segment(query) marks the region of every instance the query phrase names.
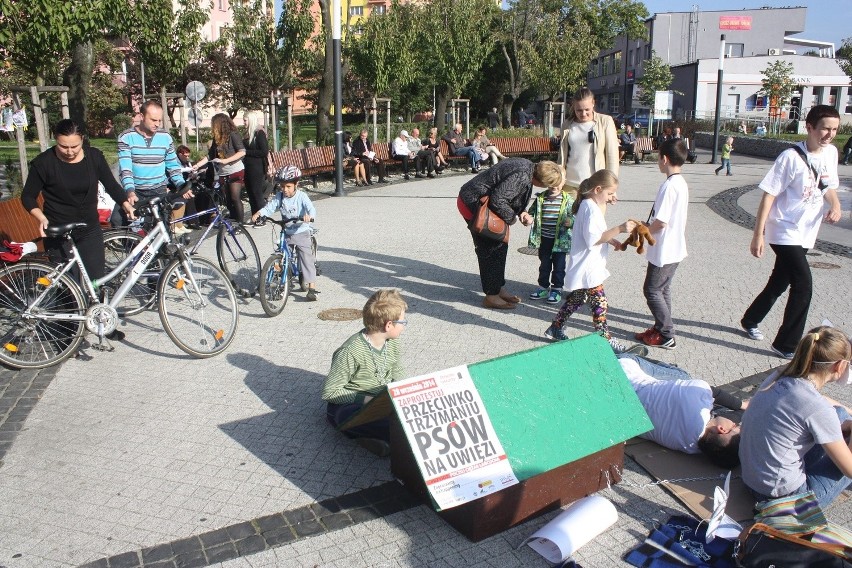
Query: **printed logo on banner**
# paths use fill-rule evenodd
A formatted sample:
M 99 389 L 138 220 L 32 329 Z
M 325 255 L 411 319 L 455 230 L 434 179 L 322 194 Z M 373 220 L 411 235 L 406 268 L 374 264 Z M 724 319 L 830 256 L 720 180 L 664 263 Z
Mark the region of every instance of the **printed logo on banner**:
M 393 383 L 388 389 L 420 470 L 432 497 L 440 509 L 450 508 L 518 483 L 476 388 L 465 365 Z

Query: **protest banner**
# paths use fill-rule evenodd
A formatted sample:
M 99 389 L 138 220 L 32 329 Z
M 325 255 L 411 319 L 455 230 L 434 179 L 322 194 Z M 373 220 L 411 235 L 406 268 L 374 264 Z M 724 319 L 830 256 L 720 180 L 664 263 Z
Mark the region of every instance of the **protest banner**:
M 412 450 L 415 460 L 431 496 L 439 510 L 448 509 L 482 497 L 518 483 L 476 387 L 465 365 L 392 383 L 389 387 L 389 393 L 401 425 Z

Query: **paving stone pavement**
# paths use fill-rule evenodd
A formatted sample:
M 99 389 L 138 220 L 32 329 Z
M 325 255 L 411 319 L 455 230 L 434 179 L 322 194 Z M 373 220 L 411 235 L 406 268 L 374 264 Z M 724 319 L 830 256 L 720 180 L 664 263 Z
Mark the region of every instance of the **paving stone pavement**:
M 547 566 L 546 562 L 520 542 L 557 513 L 549 514 L 479 543 L 468 542 L 427 507 L 413 503 L 391 477 L 388 464 L 341 437 L 326 424 L 319 392 L 333 352 L 361 323 L 322 321 L 316 315 L 327 308 L 360 308 L 374 289 L 398 286 L 409 303 L 408 328 L 402 339 L 405 368 L 412 375 L 507 354 L 543 344 L 542 334 L 557 307 L 525 301 L 515 312 L 500 312 L 483 309 L 473 246 L 454 205 L 458 189 L 471 174 L 446 175 L 433 179 L 373 187 L 342 198 L 325 198 L 329 187 L 310 192 L 317 202 L 320 254 L 319 302 L 308 302 L 297 291 L 279 318 L 266 318 L 257 300 L 242 302 L 238 336 L 225 354 L 206 360 L 191 359 L 169 342 L 155 311 L 128 318 L 120 327 L 128 336 L 113 353 L 92 352 L 41 373 L 0 371 L 0 567 L 59 566 L 120 566 L 467 567 Z M 692 164 L 684 168 L 691 192 L 688 231 L 689 257 L 680 265 L 673 293 L 678 350 L 653 353 L 716 385 L 729 384 L 782 363 L 763 342 L 748 341 L 738 328 L 739 316 L 770 275 L 772 255 L 758 261 L 749 255 L 748 214 L 754 214 L 760 193 L 752 188 L 770 166 L 767 160 L 738 156 L 734 177 L 715 177 L 712 164 Z M 625 566 L 621 558 L 659 521 L 685 509 L 627 457 L 623 482 L 603 492 L 619 509 L 619 523 L 574 556 L 585 567 Z M 645 261 L 633 251 L 610 255 L 608 289 L 611 329 L 625 341 L 652 322 L 641 293 Z M 815 288 L 808 324 L 818 325 L 825 316 L 847 331 L 852 330 L 852 300 L 849 293 L 852 258 L 845 248 L 814 250 L 813 254 Z M 608 211 L 608 223 L 646 218 L 662 176 L 653 163 L 622 167 L 619 203 Z M 514 252 L 526 245 L 527 231 L 518 225 L 513 231 L 507 272 L 508 288 L 525 297 L 535 286 L 538 258 Z M 838 247 L 852 247 L 852 221 L 823 229 L 821 239 Z M 587 313 L 570 319 L 565 332 L 574 337 L 593 330 Z M 269 227 L 251 229 L 263 258 L 273 249 Z M 852 527 L 852 501 L 830 508 L 831 519 Z M 773 333 L 782 318 L 779 304 L 765 321 L 764 330 Z M 851 387 L 833 387 L 827 394 L 851 404 Z M 844 184 L 849 187 L 852 168 L 843 168 Z

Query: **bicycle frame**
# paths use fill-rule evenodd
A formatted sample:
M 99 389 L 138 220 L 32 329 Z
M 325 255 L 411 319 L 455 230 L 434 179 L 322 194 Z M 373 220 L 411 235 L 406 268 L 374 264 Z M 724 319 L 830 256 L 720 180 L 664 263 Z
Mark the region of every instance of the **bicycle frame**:
M 208 237 L 212 231 L 223 224 L 230 236 L 234 234 L 234 228 L 229 218 L 222 214 L 222 205 L 216 204 L 215 206 L 203 211 L 176 219 L 170 222 L 171 226 L 176 223 L 199 218 L 205 215 L 216 213 L 211 222 L 189 251 L 189 255 L 196 255 L 201 245 Z M 242 248 L 238 241 L 235 246 L 238 248 L 239 256 L 230 248 L 234 245 L 226 239 L 225 244 L 228 248 L 230 253 L 238 258 L 245 258 L 249 255 Z M 216 193 L 214 188 L 210 188 L 200 182 L 194 182 L 202 187 L 204 192 L 213 195 Z

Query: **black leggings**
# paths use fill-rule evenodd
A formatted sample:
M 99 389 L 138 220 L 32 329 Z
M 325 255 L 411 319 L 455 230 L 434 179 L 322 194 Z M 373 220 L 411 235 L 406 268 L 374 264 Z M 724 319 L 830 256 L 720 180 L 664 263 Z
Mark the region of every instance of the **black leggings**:
M 76 246 L 81 259 L 90 279 L 95 279 L 104 276 L 105 264 L 105 254 L 102 228 L 97 223 L 88 227 L 76 230 L 71 233 L 73 241 Z M 55 263 L 66 262 L 70 257 L 71 243 L 65 239 L 46 237 L 44 241 L 44 247 L 51 261 Z M 81 274 L 75 266 L 72 273 L 79 283 Z
M 225 195 L 230 217 L 240 223 L 244 222 L 244 210 L 241 195 L 244 185 L 242 181 L 230 181 L 225 175 L 221 179 L 221 186 Z

